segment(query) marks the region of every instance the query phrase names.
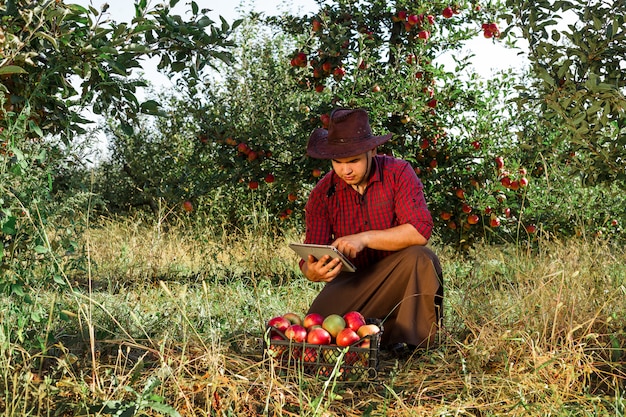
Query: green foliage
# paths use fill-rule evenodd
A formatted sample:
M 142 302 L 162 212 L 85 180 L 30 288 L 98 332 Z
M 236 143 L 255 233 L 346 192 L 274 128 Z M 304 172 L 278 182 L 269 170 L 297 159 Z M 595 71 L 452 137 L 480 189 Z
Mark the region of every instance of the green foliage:
M 158 112 L 158 103 L 150 100 L 140 103 L 135 94 L 138 87 L 145 86 L 145 82 L 132 77 L 132 70 L 141 68 L 140 58 L 160 57 L 159 69 L 171 73 L 178 73 L 191 83 L 205 67 L 212 65 L 214 60 L 231 60 L 228 50 L 234 45 L 228 38 L 232 29 L 224 20 L 218 27 L 193 3 L 191 20 L 186 21 L 177 15 L 170 15 L 170 6 L 161 3 L 150 9 L 145 1 L 136 2 L 133 23 L 118 23 L 106 19 L 107 3 L 99 10 L 51 0 L 42 3 L 19 0 L 0 7 L 3 28 L 0 34 L 0 47 L 4 53 L 0 66 L 2 81 L 2 92 L 11 111 L 20 112 L 27 104 L 32 109 L 29 127 L 38 137 L 44 134 L 59 134 L 65 142 L 70 142 L 75 134 L 84 132 L 83 124 L 90 122 L 80 113 L 85 106 L 91 106 L 95 114 L 106 114 L 120 120 L 127 131 L 132 129 L 132 122 L 139 113 L 154 114 Z M 80 92 L 73 87 L 73 76 L 80 82 Z
M 6 128 L 0 128 L 0 216 L 0 292 L 26 297 L 26 288 L 37 282 L 45 281 L 51 283 L 63 284 L 62 271 L 80 267 L 80 252 L 74 232 L 80 231 L 82 226 L 71 213 L 83 210 L 83 205 L 89 196 L 74 188 L 72 197 L 67 199 L 64 204 L 59 204 L 53 196 L 59 188 L 54 178 L 63 171 L 64 165 L 71 162 L 62 148 L 39 138 L 30 136 L 30 109 L 27 105 L 19 114 L 7 112 L 0 108 L 0 114 L 6 123 Z M 0 96 L 0 105 L 5 103 Z
M 215 25 L 193 1 L 190 21 L 168 14 L 177 1 L 157 5 L 150 9 L 144 0 L 135 3 L 135 16 L 130 24 L 106 20 L 106 3 L 101 11 L 53 0 L 38 2 L 17 0 L 0 3 L 0 290 L 23 296 L 25 288 L 36 282 L 64 284 L 63 272 L 83 269 L 81 251 L 76 242 L 88 215 L 92 197 L 85 179 L 83 166 L 74 144 L 77 135 L 85 132 L 86 119 L 83 115 L 85 107 L 90 107 L 97 114 L 106 114 L 118 120 L 123 131 L 128 135 L 133 131 L 133 123 L 141 113 L 159 114 L 159 105 L 154 99 L 140 103 L 136 95 L 137 88 L 146 83 L 131 76 L 134 69 L 140 68 L 139 59 L 161 57 L 159 66 L 163 71 L 180 74 L 190 86 L 201 72 L 217 60 L 228 62 L 232 57 L 229 51 L 233 44 L 229 36 L 238 23 Z M 80 83 L 80 89 L 75 88 L 74 83 Z
M 278 33 L 262 32 L 268 29 L 251 18 L 237 34 L 238 48 L 234 51 L 236 62 L 221 67 L 222 79 L 196 85 L 175 95 L 164 93 L 162 101 L 166 103 L 168 117 L 146 120 L 134 135 L 125 135 L 121 129 L 111 126 L 111 159 L 100 166 L 97 186 L 114 210 L 152 204 L 162 198 L 169 207 L 176 206 L 178 211 L 182 211 L 181 203 L 188 201 L 201 213 L 230 227 L 253 224 L 260 218 L 253 213 L 270 213 L 270 222 L 300 218 L 302 205 L 316 174 L 313 170 L 322 168 L 318 162 L 307 160 L 302 151 L 308 135 L 301 126 L 312 125 L 311 106 L 320 101 L 319 94 L 301 92 L 290 77 L 285 62 L 292 40 Z
M 626 4 L 622 1 L 608 1 L 590 2 L 578 1 L 547 1 L 525 2 L 508 1 L 509 12 L 504 16 L 520 35 L 529 45 L 529 59 L 534 77 L 531 85 L 524 86 L 517 101 L 519 106 L 542 115 L 538 121 L 556 134 L 548 144 L 542 136 L 534 136 L 532 131 L 525 133 L 536 151 L 571 159 L 570 172 L 583 175 L 586 184 L 618 182 L 623 184 L 626 179 L 626 126 L 625 122 L 626 96 L 626 80 L 624 76 L 624 58 L 626 54 L 626 32 L 625 28 Z
M 428 202 L 435 219 L 437 241 L 467 250 L 478 241 L 492 242 L 534 240 L 536 232 L 555 236 L 602 232 L 621 239 L 625 203 L 620 193 L 600 187 L 584 189 L 582 181 L 571 177 L 573 160 L 546 150 L 559 148 L 560 133 L 537 121 L 536 112 L 510 103 L 523 79 L 504 72 L 487 81 L 469 72 L 469 57 L 458 52 L 454 72 L 437 63 L 437 55 L 443 50 L 459 48 L 462 41 L 487 30 L 479 22 L 491 22 L 496 10 L 459 9 L 452 18 L 423 17 L 424 25 L 432 32 L 428 42 L 410 36 L 418 29 L 400 26 L 393 46 L 373 31 L 356 30 L 370 21 L 370 15 L 346 5 L 327 7 L 314 17 L 270 19 L 272 23 L 285 23 L 278 31 L 251 17 L 237 34 L 239 47 L 233 51 L 236 63 L 219 67 L 221 77 L 186 90 L 182 97 L 164 94 L 158 101 L 168 102 L 167 118 L 146 122 L 134 136 L 126 136 L 121 129 L 112 130 L 112 160 L 102 166 L 97 188 L 116 210 L 148 204 L 155 213 L 161 203 L 180 213 L 189 202 L 195 213 L 235 227 L 253 224 L 262 218 L 272 224 L 302 227 L 302 207 L 318 176 L 331 169 L 328 162 L 306 157 L 305 144 L 312 129 L 324 126 L 325 118 L 334 106 L 359 106 L 369 109 L 375 132 L 393 131 L 394 138 L 380 150 L 409 160 L 424 183 Z M 397 14 L 374 4 L 373 8 L 392 29 L 399 23 Z M 326 51 L 341 31 L 346 48 Z M 319 93 L 315 87 L 323 83 L 325 87 Z M 538 146 L 535 138 L 541 138 L 544 146 Z M 393 63 L 382 58 L 394 55 Z M 306 49 L 307 60 L 300 58 Z

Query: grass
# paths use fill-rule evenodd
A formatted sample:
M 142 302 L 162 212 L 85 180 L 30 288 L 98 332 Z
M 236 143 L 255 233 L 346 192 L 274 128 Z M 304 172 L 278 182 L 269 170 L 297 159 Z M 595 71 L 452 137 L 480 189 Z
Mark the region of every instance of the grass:
M 12 298 L 2 297 L 0 337 L 0 416 L 94 415 L 285 416 L 624 416 L 626 409 L 626 252 L 603 241 L 541 239 L 532 248 L 519 246 L 479 247 L 468 258 L 435 246 L 444 267 L 446 285 L 445 320 L 437 348 L 401 361 L 383 360 L 377 379 L 355 383 L 326 383 L 298 374 L 280 375 L 261 355 L 264 323 L 269 317 L 289 311 L 303 312 L 321 287 L 300 277 L 295 256 L 286 247 L 287 238 L 276 237 L 266 226 L 230 233 L 221 227 L 192 225 L 183 221 L 165 231 L 161 224 L 136 223 L 135 219 L 104 219 L 85 236 L 90 248 L 91 273 L 68 277 L 72 287 L 62 291 L 33 288 L 29 305 Z

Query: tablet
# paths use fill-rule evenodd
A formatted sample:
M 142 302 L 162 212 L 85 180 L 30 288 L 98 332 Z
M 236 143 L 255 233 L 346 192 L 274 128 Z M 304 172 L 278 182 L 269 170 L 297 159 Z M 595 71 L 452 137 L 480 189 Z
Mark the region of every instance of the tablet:
M 309 254 L 314 256 L 317 259 L 321 259 L 324 255 L 328 255 L 332 258 L 337 258 L 341 259 L 343 265 L 342 267 L 342 271 L 355 272 L 356 268 L 349 259 L 336 248 L 330 245 L 309 244 L 299 243 L 290 243 L 289 247 L 295 251 L 302 259 L 307 260 Z

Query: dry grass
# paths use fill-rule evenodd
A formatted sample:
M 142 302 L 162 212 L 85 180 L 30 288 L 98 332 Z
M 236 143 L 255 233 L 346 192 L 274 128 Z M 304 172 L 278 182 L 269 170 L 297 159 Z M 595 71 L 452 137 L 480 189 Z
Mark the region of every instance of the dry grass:
M 285 241 L 260 230 L 229 236 L 221 231 L 177 226 L 166 233 L 153 226 L 111 221 L 89 235 L 94 268 L 93 279 L 104 283 L 99 291 L 88 292 L 81 287 L 56 297 L 41 288 L 33 301 L 42 312 L 64 310 L 64 321 L 53 315 L 41 328 L 52 340 L 42 352 L 26 342 L 36 338 L 24 328 L 21 341 L 17 326 L 3 325 L 0 340 L 0 384 L 5 395 L 0 397 L 1 415 L 102 415 L 125 410 L 150 415 L 231 416 L 449 416 L 622 416 L 626 411 L 626 252 L 599 241 L 542 241 L 533 249 L 509 246 L 477 248 L 470 259 L 440 248 L 446 282 L 446 316 L 438 347 L 402 361 L 384 360 L 377 379 L 358 383 L 327 384 L 302 375 L 281 375 L 261 356 L 261 340 L 264 320 L 277 313 L 304 310 L 319 288 L 297 276 L 294 256 L 283 248 Z M 28 311 L 3 301 L 2 323 L 14 322 Z

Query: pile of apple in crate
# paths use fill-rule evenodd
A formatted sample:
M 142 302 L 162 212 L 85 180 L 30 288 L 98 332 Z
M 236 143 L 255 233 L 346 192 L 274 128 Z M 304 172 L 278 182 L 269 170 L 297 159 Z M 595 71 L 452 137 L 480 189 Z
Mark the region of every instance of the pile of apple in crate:
M 267 329 L 264 346 L 264 354 L 269 358 L 272 365 L 285 371 L 291 370 L 322 377 L 337 377 L 344 380 L 357 380 L 365 377 L 374 378 L 377 374 L 380 340 L 383 330 L 381 320 L 366 318 L 358 311 L 351 311 L 343 315 L 332 314 L 325 317 L 317 313 L 310 313 L 304 316 L 292 312 L 271 318 L 267 323 Z

